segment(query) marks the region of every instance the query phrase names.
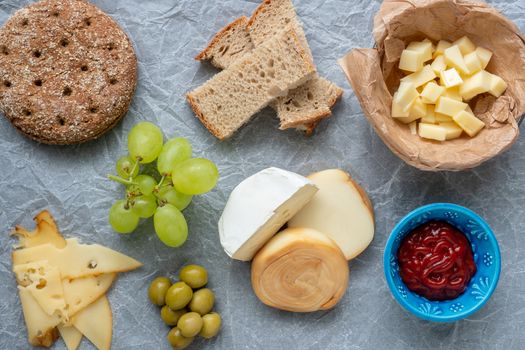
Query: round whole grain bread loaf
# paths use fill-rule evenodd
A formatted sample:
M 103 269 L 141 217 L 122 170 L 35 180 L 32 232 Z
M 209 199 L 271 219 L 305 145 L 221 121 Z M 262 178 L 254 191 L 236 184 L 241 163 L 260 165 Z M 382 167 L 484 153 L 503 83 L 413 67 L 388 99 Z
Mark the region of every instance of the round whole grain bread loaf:
M 51 144 L 71 144 L 84 142 L 98 137 L 115 125 L 127 112 L 135 89 L 137 78 L 137 61 L 131 42 L 116 22 L 92 4 L 82 0 L 43 0 L 17 11 L 0 30 L 0 110 L 18 130 L 36 141 Z

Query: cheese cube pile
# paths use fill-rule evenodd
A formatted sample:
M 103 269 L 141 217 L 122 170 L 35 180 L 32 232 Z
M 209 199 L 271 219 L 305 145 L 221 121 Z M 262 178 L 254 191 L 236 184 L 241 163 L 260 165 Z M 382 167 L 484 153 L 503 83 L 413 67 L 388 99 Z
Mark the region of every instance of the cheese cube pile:
M 426 139 L 441 141 L 451 140 L 459 137 L 464 133 L 471 137 L 477 135 L 485 126 L 484 122 L 477 118 L 468 105 L 468 101 L 480 94 L 489 93 L 497 98 L 505 92 L 507 85 L 502 78 L 485 70 L 492 56 L 492 52 L 482 47 L 478 47 L 467 37 L 465 36 L 454 42 L 442 40 L 435 45 L 428 39 L 418 42 L 411 42 L 401 54 L 399 68 L 408 74 L 401 79 L 400 85 L 393 98 L 392 107 L 392 118 L 409 125 L 411 133 Z

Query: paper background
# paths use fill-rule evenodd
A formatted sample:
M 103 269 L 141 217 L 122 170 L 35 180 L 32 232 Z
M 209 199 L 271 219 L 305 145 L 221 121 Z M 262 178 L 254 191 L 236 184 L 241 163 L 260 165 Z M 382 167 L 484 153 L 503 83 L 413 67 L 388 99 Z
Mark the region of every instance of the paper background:
M 157 309 L 147 302 L 147 285 L 155 275 L 166 274 L 173 277 L 184 263 L 200 263 L 210 270 L 210 286 L 217 295 L 216 310 L 222 314 L 224 327 L 216 340 L 195 342 L 194 349 L 249 349 L 525 349 L 525 305 L 525 143 L 522 137 L 510 150 L 472 171 L 457 173 L 424 173 L 407 165 L 390 152 L 367 122 L 353 93 L 336 63 L 352 47 L 372 47 L 372 19 L 379 6 L 379 1 L 319 0 L 296 0 L 295 5 L 302 20 L 320 73 L 346 89 L 343 99 L 334 110 L 334 116 L 321 124 L 313 137 L 307 138 L 293 131 L 280 132 L 272 111 L 266 110 L 228 142 L 219 142 L 200 125 L 183 99 L 183 93 L 207 80 L 215 70 L 192 59 L 218 29 L 234 18 L 249 13 L 258 5 L 258 1 L 229 0 L 219 1 L 191 1 L 96 0 L 96 4 L 115 18 L 132 37 L 139 60 L 139 85 L 131 110 L 123 122 L 99 140 L 78 146 L 54 147 L 39 145 L 18 134 L 4 118 L 0 118 L 0 305 L 0 349 L 29 349 L 10 261 L 12 241 L 7 235 L 16 223 L 32 227 L 31 218 L 41 209 L 50 208 L 65 236 L 79 236 L 86 242 L 101 243 L 143 261 L 146 265 L 140 270 L 121 275 L 109 294 L 114 313 L 113 349 L 170 349 L 165 339 L 168 329 L 161 323 Z M 249 264 L 230 260 L 221 249 L 216 224 L 231 189 L 244 178 L 268 166 L 278 166 L 304 174 L 331 167 L 340 167 L 350 172 L 369 193 L 376 210 L 376 236 L 370 248 L 350 265 L 350 284 L 346 295 L 334 310 L 310 314 L 294 314 L 271 309 L 261 304 L 251 291 Z M 405 312 L 392 298 L 383 277 L 382 254 L 389 232 L 400 218 L 417 206 L 438 201 L 449 201 L 468 206 L 486 219 L 495 231 L 499 241 L 503 260 L 500 283 L 493 297 L 481 311 L 467 320 L 451 324 L 434 324 L 422 321 Z M 196 153 L 218 162 L 222 178 L 216 190 L 195 200 L 185 212 L 192 234 L 182 249 L 167 249 L 154 235 L 151 221 L 144 222 L 131 236 L 120 236 L 112 232 L 107 223 L 107 211 L 112 202 L 123 194 L 123 189 L 104 177 L 113 170 L 116 159 L 125 152 L 126 134 L 138 120 L 149 120 L 161 125 L 166 136 L 181 135 L 191 139 Z M 525 6 L 521 0 L 491 1 L 525 32 Z M 0 24 L 12 13 L 28 1 L 0 0 Z M 81 349 L 93 349 L 85 339 Z M 64 349 L 63 343 L 58 341 L 54 349 Z

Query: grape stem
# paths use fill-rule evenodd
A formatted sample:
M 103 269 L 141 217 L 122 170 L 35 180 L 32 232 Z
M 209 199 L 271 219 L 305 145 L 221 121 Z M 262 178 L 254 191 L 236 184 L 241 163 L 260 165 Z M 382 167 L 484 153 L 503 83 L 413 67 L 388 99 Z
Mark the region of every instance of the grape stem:
M 166 175 L 163 175 L 160 180 L 158 184 L 155 187 L 153 192 L 157 193 L 162 185 L 165 179 L 166 179 Z
M 108 177 L 109 179 L 125 185 L 137 185 L 137 183 L 133 182 L 134 181 L 124 179 L 118 176 L 112 175 L 113 174 L 108 174 Z
M 133 167 L 130 172 L 129 171 L 130 176 L 128 180 L 131 181 L 132 179 L 132 173 L 133 175 L 136 169 L 138 165 L 139 167 L 139 161 L 141 160 L 136 160 L 138 161 L 134 163 Z

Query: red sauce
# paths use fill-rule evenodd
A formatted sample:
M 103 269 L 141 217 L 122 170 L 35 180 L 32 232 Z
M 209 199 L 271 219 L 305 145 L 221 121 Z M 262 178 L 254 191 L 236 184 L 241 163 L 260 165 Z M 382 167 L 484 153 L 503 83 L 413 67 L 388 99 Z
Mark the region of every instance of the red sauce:
M 408 289 L 430 300 L 447 300 L 454 299 L 464 292 L 470 280 L 477 270 L 470 245 L 465 235 L 446 222 L 430 221 L 414 229 L 402 242 L 397 254 L 401 278 L 406 285 Z

